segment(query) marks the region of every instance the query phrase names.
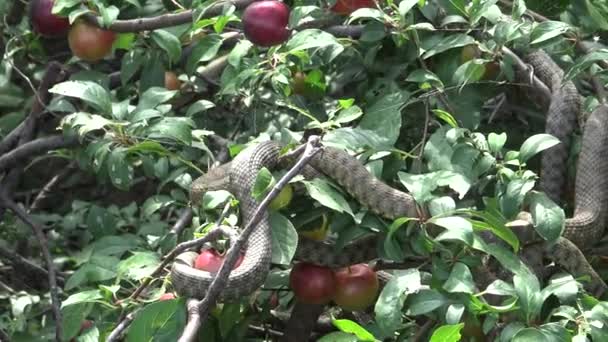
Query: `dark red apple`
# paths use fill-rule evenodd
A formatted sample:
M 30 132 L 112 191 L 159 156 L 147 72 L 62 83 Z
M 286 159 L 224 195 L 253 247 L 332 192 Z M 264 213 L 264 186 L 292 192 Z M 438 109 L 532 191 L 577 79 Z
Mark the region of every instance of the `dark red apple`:
M 335 4 L 331 9 L 332 12 L 339 14 L 345 15 L 349 15 L 358 9 L 363 8 L 375 8 L 376 6 L 374 0 L 337 0 Z
M 289 20 L 289 9 L 283 2 L 272 0 L 254 2 L 247 7 L 244 12 L 242 18 L 244 29 L 244 33 L 248 40 L 259 46 L 267 47 L 283 43 L 288 39 L 290 32 L 287 28 Z
M 308 304 L 326 304 L 333 298 L 336 288 L 336 281 L 333 271 L 329 268 L 307 263 L 298 263 L 292 268 L 290 275 L 290 286 L 294 293 L 296 298 L 303 303 Z
M 68 35 L 68 42 L 73 54 L 83 60 L 90 62 L 94 62 L 100 60 L 108 54 L 109 54 L 112 48 L 112 45 L 116 37 L 115 33 L 111 31 L 102 29 L 92 25 L 83 20 L 79 20 L 71 28 Z
M 86 320 L 82 321 L 80 329 L 77 336 L 79 336 L 85 331 L 90 328 L 94 325 L 94 322 L 91 320 Z M 75 337 L 71 339 L 70 342 L 76 342 L 76 337 Z
M 336 291 L 333 299 L 335 303 L 344 309 L 353 311 L 362 310 L 368 307 L 374 303 L 379 289 L 379 282 L 376 273 L 367 264 L 357 264 L 337 270 L 335 273 L 336 283 Z
M 165 88 L 169 90 L 179 90 L 181 85 L 181 83 L 177 76 L 175 72 L 170 71 L 166 71 L 165 74 Z
M 221 254 L 216 250 L 211 248 L 203 250 L 195 260 L 194 264 L 194 268 L 212 273 L 216 273 L 220 268 L 224 261 L 225 255 Z M 235 264 L 234 269 L 238 268 L 243 261 L 244 255 L 241 253 Z
M 32 26 L 36 32 L 42 35 L 51 37 L 65 35 L 68 31 L 70 27 L 68 18 L 58 16 L 52 13 L 52 9 L 54 4 L 54 0 L 34 0 L 30 2 L 29 15 Z

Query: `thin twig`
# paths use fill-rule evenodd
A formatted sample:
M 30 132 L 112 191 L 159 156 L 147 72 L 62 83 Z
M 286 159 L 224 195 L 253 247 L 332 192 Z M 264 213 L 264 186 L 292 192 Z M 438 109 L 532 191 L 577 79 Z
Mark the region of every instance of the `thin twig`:
M 307 146 L 302 156 L 297 162 L 275 185 L 258 206 L 252 216 L 247 223 L 236 242 L 232 245 L 226 255 L 225 260 L 208 289 L 204 299 L 197 306 L 199 311 L 200 319 L 195 321 L 189 321 L 184 332 L 179 340 L 181 342 L 192 341 L 198 328 L 194 330 L 192 327 L 201 324 L 197 321 L 202 321 L 206 320 L 210 310 L 214 305 L 227 281 L 234 264 L 235 264 L 239 253 L 253 231 L 257 226 L 266 212 L 267 208 L 270 203 L 280 192 L 292 178 L 299 174 L 304 167 L 320 149 L 318 136 L 311 136 L 308 141 Z
M 187 225 L 191 222 L 193 217 L 193 213 L 192 208 L 188 207 L 183 210 L 180 215 L 178 219 L 173 226 L 170 231 L 172 234 L 179 235 Z
M 56 277 L 56 272 L 52 256 L 49 249 L 46 237 L 41 227 L 31 219 L 24 209 L 23 209 L 10 199 L 4 192 L 0 191 L 0 201 L 2 206 L 7 208 L 14 212 L 16 216 L 20 218 L 25 224 L 31 227 L 38 241 L 47 265 L 48 278 L 54 318 L 56 326 L 55 330 L 57 342 L 62 340 L 62 317 L 60 308 L 61 304 L 58 291 Z
M 49 276 L 47 270 L 41 267 L 35 263 L 31 261 L 16 253 L 4 248 L 5 247 L 0 246 L 0 256 L 8 260 L 16 266 L 23 268 L 30 272 L 37 273 L 40 277 L 45 278 Z M 57 276 L 57 280 L 60 285 L 64 284 L 64 280 L 61 276 Z
M 128 314 L 112 331 L 108 336 L 106 340 L 106 342 L 111 342 L 120 340 L 124 332 L 129 325 L 130 325 L 134 318 L 137 311 Z
M 60 182 L 66 177 L 71 174 L 76 163 L 75 162 L 71 162 L 60 172 L 56 175 L 48 182 L 44 186 L 37 195 L 30 206 L 28 212 L 36 211 L 39 207 L 42 201 L 46 199 L 49 195 L 55 186 Z

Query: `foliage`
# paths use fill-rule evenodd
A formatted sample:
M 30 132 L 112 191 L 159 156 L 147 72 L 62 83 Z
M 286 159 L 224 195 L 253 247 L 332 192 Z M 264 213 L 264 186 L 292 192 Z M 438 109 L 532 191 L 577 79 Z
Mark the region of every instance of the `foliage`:
M 608 303 L 585 293 L 583 280 L 561 272 L 542 280 L 520 260 L 521 242 L 508 226 L 522 209 L 530 210 L 540 237 L 553 242 L 561 235 L 570 207 L 564 209 L 536 189 L 539 154 L 560 141 L 543 132 L 543 111 L 529 106 L 510 112 L 492 102 L 516 89 L 514 62 L 502 49 L 507 47 L 524 53 L 542 48 L 549 52 L 583 91 L 588 112 L 599 102 L 586 85 L 589 74 L 607 84 L 608 74 L 595 63 L 607 60 L 608 5 L 598 0 L 564 2 L 544 11 L 546 1 L 513 1 L 512 8 L 497 0 L 386 0 L 342 18 L 328 12 L 328 2 L 311 0 L 286 1 L 292 7 L 289 27 L 295 30 L 286 43 L 263 49 L 240 37 L 236 41 L 231 33 L 239 30 L 242 10 L 226 4 L 218 17 L 202 18 L 212 1 L 171 1 L 194 9 L 194 21 L 147 32 L 118 34 L 113 53 L 102 62 L 89 65 L 51 47 L 58 43 L 34 34 L 26 18 L 2 29 L 4 59 L 0 63 L 0 136 L 5 137 L 28 115 L 35 98 L 25 76 L 37 85 L 49 60 L 59 60 L 73 69 L 70 79 L 52 86 L 48 133 L 58 129 L 65 137 L 78 137 L 81 147 L 62 150 L 31 160 L 19 191 L 32 193 L 72 161 L 79 168 L 62 182 L 45 208 L 30 213 L 46 230 L 54 259 L 65 279 L 61 296 L 65 341 L 75 337 L 84 318 L 95 322 L 77 341 L 105 340 L 125 312 L 136 312 L 125 340 L 176 340 L 186 324 L 186 300 L 157 301 L 161 294 L 173 290 L 167 274 L 157 277 L 137 301 L 128 298 L 176 244 L 205 234 L 215 223 L 227 201 L 231 209 L 222 223 L 239 226 L 238 203 L 225 191 L 208 192 L 184 231 L 177 234 L 170 228 L 189 205 L 189 184 L 218 158 L 212 137 L 226 137 L 230 156 L 234 156 L 246 146 L 271 139 L 293 146 L 310 133 L 322 133 L 324 145 L 349 149 L 377 177 L 411 193 L 427 214 L 424 219 L 404 218 L 388 221 L 370 212 L 328 179 L 293 179 L 294 197 L 287 208 L 271 212 L 274 266 L 262 290 L 243 301 L 217 305 L 198 336 L 204 341 L 236 341 L 252 335 L 249 325 L 270 325 L 269 296 L 278 292 L 280 311 L 293 305 L 293 295 L 288 288 L 288 271 L 297 248 L 298 230 L 314 230 L 310 223 L 327 218 L 336 249 L 364 235 L 378 234 L 382 258 L 398 263 L 416 260 L 417 266 L 395 271 L 377 299 L 370 322 L 334 319 L 335 331 L 319 337 L 319 341 L 353 341 L 404 340 L 420 334 L 430 341 L 459 341 L 482 335 L 499 341 L 608 339 Z M 0 327 L 18 341 L 36 338 L 52 339 L 55 330 L 47 287 L 23 286 L 23 274 L 14 274 L 2 281 Z M 88 13 L 96 13 L 105 28 L 120 20 L 171 13 L 160 0 L 92 1 L 55 0 L 54 11 L 73 20 Z M 29 228 L 7 211 L 1 224 L 0 247 L 34 246 Z M 337 24 L 361 25 L 360 38 L 346 37 L 309 23 L 330 18 Z M 484 281 L 480 270 L 489 257 L 513 278 Z M 259 174 L 254 196 L 263 197 L 281 173 L 265 169 Z M 576 52 L 571 37 L 586 40 L 596 35 L 599 49 L 584 55 Z M 164 72 L 176 70 L 183 85 L 180 90 L 164 89 Z M 524 13 L 528 2 L 549 18 L 543 22 L 533 21 Z M 212 62 L 225 55 L 228 63 L 219 75 L 207 76 Z M 464 49 L 473 45 L 479 55 L 463 58 Z M 304 85 L 296 89 L 293 76 L 300 73 Z M 0 2 L 0 13 L 5 16 L 12 7 Z M 488 233 L 499 238 L 491 244 L 481 237 Z M 38 252 L 26 256 L 44 265 Z

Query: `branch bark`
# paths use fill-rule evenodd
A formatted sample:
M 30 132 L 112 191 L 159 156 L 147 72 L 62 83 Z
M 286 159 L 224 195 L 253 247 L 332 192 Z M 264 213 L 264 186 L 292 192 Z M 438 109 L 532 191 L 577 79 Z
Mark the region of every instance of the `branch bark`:
M 56 135 L 37 139 L 24 144 L 9 152 L 0 157 L 0 173 L 12 167 L 26 159 L 32 156 L 41 154 L 48 151 L 56 149 L 77 146 L 79 143 L 77 139 L 67 139 L 61 135 Z
M 47 240 L 42 228 L 35 223 L 25 211 L 9 198 L 4 192 L 0 191 L 0 204 L 4 207 L 9 209 L 14 212 L 16 216 L 32 229 L 39 243 L 47 265 L 48 279 L 51 298 L 53 315 L 55 320 L 56 327 L 55 332 L 57 341 L 62 341 L 62 317 L 60 308 L 61 304 L 57 284 L 56 272 L 52 256 L 49 249 Z

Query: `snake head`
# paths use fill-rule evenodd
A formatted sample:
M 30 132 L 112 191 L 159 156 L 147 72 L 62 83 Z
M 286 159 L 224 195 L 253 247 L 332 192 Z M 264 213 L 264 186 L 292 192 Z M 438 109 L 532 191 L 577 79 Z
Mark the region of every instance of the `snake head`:
M 194 204 L 199 204 L 203 197 L 205 192 L 226 189 L 229 184 L 229 172 L 231 168 L 231 163 L 227 163 L 211 169 L 207 172 L 193 181 L 190 188 L 190 201 Z

